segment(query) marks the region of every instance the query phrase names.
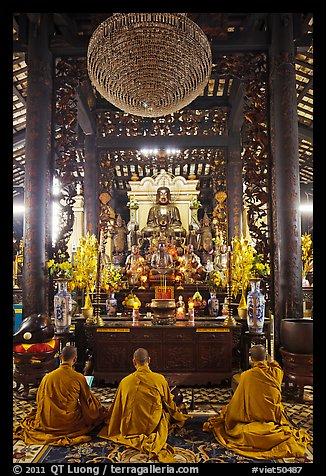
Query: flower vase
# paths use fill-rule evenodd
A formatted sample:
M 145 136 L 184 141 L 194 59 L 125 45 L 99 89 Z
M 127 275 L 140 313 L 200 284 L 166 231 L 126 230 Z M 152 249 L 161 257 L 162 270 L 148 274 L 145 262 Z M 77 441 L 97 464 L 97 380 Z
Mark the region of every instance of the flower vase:
M 68 332 L 71 324 L 71 315 L 70 311 L 71 303 L 71 296 L 67 289 L 67 280 L 58 280 L 58 290 L 54 297 L 54 310 L 55 330 L 56 334 Z
M 247 319 L 247 305 L 244 288 L 243 287 L 239 304 L 237 309 L 239 318 L 242 319 Z
M 214 292 L 210 292 L 210 297 L 208 300 L 208 308 L 209 316 L 212 317 L 216 317 L 218 316 L 219 308 L 219 302 L 216 296 L 216 293 Z
M 115 297 L 114 293 L 112 293 L 110 297 L 106 300 L 106 307 L 107 315 L 111 317 L 112 317 L 116 316 L 117 310 L 117 300 Z
M 247 319 L 248 329 L 250 332 L 261 333 L 263 332 L 263 328 L 265 313 L 265 298 L 263 294 L 260 290 L 260 279 L 250 279 L 250 284 L 251 288 L 247 296 Z
M 310 284 L 306 276 L 303 276 L 302 279 L 302 287 L 309 287 L 310 285 Z

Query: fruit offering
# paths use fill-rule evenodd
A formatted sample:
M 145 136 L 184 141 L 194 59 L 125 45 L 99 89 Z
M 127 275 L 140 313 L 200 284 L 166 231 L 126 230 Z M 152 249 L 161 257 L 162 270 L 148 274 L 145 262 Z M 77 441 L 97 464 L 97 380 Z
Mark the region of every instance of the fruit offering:
M 127 307 L 134 308 L 135 303 L 136 304 L 140 307 L 141 303 L 139 299 L 136 294 L 132 293 L 129 293 L 122 302 L 122 305 Z

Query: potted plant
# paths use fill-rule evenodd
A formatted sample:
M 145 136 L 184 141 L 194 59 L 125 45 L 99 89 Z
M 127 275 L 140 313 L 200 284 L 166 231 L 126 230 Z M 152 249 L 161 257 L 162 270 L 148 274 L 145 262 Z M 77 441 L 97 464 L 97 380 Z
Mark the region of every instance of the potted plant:
M 232 240 L 232 251 L 231 255 L 232 267 L 232 293 L 235 298 L 241 290 L 241 296 L 238 308 L 238 313 L 239 317 L 246 318 L 247 306 L 246 293 L 250 280 L 255 279 L 262 279 L 267 277 L 270 273 L 270 267 L 268 263 L 264 262 L 264 258 L 262 254 L 257 253 L 254 249 L 253 245 L 245 238 L 241 235 L 240 237 L 234 237 Z
M 247 309 L 246 296 L 246 291 L 249 284 L 249 280 L 251 276 L 251 272 L 253 261 L 253 256 L 254 252 L 251 244 L 248 239 L 241 235 L 238 237 L 234 237 L 231 242 L 231 246 L 232 250 L 231 255 L 232 290 L 232 294 L 235 298 L 241 291 L 241 296 L 238 308 L 238 314 L 240 318 L 246 318 Z
M 109 294 L 112 294 L 117 292 L 122 288 L 123 284 L 123 276 L 121 272 L 121 267 L 115 268 L 112 263 L 105 264 L 102 267 L 100 274 L 100 288 L 105 291 Z
M 310 286 L 310 283 L 307 278 L 308 274 L 313 273 L 313 244 L 311 235 L 307 233 L 304 233 L 301 238 L 302 261 L 302 286 Z
M 65 254 L 59 252 L 58 257 L 58 262 L 53 259 L 49 260 L 47 264 L 49 271 L 50 276 L 51 276 L 56 280 L 61 279 L 65 279 L 69 282 L 73 277 L 73 267 L 71 261 L 67 259 Z
M 118 302 L 114 294 L 121 289 L 123 284 L 122 279 L 122 275 L 120 271 L 120 267 L 116 269 L 112 263 L 104 262 L 101 268 L 99 285 L 101 290 L 103 290 L 107 293 L 108 297 L 106 300 L 106 308 L 108 316 L 115 316 L 117 311 Z
M 90 293 L 94 292 L 96 283 L 98 251 L 98 241 L 96 235 L 88 233 L 79 239 L 77 250 L 74 256 L 73 267 L 73 277 L 70 283 L 70 288 L 72 292 L 75 289 L 79 289 L 84 291 L 84 303 L 82 309 L 83 317 L 90 317 L 93 312 L 93 305 L 91 299 Z

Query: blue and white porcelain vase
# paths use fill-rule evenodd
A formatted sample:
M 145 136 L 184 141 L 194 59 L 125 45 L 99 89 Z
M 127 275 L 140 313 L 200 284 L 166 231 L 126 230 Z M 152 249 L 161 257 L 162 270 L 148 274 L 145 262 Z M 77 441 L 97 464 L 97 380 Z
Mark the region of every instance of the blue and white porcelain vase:
M 71 296 L 67 289 L 67 280 L 61 280 L 57 279 L 58 287 L 58 292 L 54 296 L 54 309 L 55 331 L 57 333 L 64 333 L 69 331 L 71 323 Z
M 250 279 L 250 283 L 251 289 L 248 293 L 247 298 L 247 319 L 248 329 L 250 332 L 261 333 L 263 332 L 264 319 L 265 315 L 265 298 L 263 294 L 260 290 L 260 279 L 254 278 L 256 279 Z
M 114 293 L 112 293 L 110 297 L 106 300 L 106 307 L 107 315 L 111 317 L 112 317 L 116 316 L 117 308 L 117 300 L 115 297 Z
M 208 308 L 209 316 L 212 317 L 216 317 L 218 316 L 219 308 L 219 302 L 216 296 L 216 293 L 214 292 L 210 292 L 210 297 L 208 300 Z

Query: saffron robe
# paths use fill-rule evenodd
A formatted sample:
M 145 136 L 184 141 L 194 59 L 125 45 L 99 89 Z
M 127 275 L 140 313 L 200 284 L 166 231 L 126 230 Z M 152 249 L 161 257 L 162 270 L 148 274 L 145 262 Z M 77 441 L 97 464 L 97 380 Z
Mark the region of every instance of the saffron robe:
M 36 444 L 56 446 L 67 446 L 92 440 L 87 434 L 104 420 L 108 413 L 108 408 L 104 407 L 90 389 L 85 378 L 81 373 L 77 372 L 67 363 L 62 363 L 58 368 L 43 377 L 38 389 L 36 397 L 37 408 L 32 410 L 14 429 L 14 438 L 21 439 L 28 444 Z
M 175 462 L 174 456 L 175 452 L 174 448 L 166 442 L 169 434 L 175 427 L 182 427 L 189 416 L 182 413 L 178 410 L 172 395 L 167 381 L 163 375 L 151 371 L 149 366 L 139 366 L 135 372 L 123 378 L 119 385 L 113 402 L 109 410 L 109 415 L 98 436 L 136 449 L 152 458 L 157 457 L 160 462 Z
M 223 408 L 218 416 L 209 418 L 203 425 L 203 430 L 214 434 L 217 441 L 227 449 L 249 458 L 262 459 L 275 459 L 291 457 L 303 457 L 306 451 L 307 446 L 311 440 L 310 436 L 305 430 L 295 428 L 287 418 L 284 407 L 281 401 L 281 385 L 283 377 L 283 371 L 277 362 L 258 361 L 254 363 L 253 367 L 241 374 L 239 383 L 229 403 Z

